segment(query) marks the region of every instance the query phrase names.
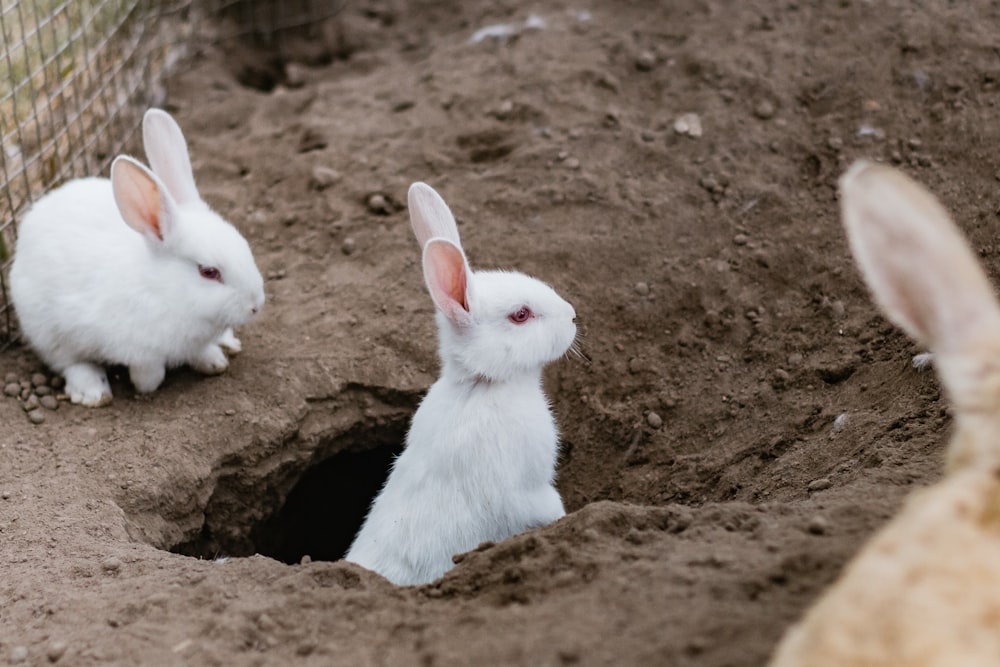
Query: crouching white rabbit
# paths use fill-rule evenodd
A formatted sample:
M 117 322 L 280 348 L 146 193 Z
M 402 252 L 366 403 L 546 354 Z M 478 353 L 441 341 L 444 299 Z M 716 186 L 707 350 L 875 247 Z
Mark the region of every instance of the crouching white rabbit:
M 404 448 L 345 558 L 377 572 L 398 585 L 424 584 L 440 577 L 453 566 L 452 555 L 471 550 L 484 541 L 498 541 L 533 527 L 545 525 L 565 515 L 564 507 L 554 482 L 558 450 L 557 427 L 542 388 L 542 367 L 567 353 L 576 339 L 575 310 L 545 283 L 517 272 L 493 271 L 472 272 L 462 249 L 455 220 L 442 198 L 426 184 L 416 182 L 409 190 L 408 201 L 412 227 L 423 251 L 423 273 L 436 310 L 442 371 L 414 415 Z
M 11 297 L 26 339 L 51 369 L 65 376 L 67 393 L 72 402 L 94 407 L 107 404 L 112 397 L 103 364 L 124 364 L 137 391 L 150 393 L 162 383 L 166 368 L 187 364 L 203 374 L 222 373 L 229 365 L 224 349 L 237 352 L 241 347 L 231 328 L 247 322 L 264 305 L 263 281 L 246 241 L 235 228 L 210 209 L 197 193 L 185 139 L 177 124 L 165 111 L 150 109 L 143 118 L 143 140 L 152 171 L 132 158 L 120 156 L 112 163 L 111 178 L 82 178 L 71 181 L 40 198 L 21 220 L 10 278 Z

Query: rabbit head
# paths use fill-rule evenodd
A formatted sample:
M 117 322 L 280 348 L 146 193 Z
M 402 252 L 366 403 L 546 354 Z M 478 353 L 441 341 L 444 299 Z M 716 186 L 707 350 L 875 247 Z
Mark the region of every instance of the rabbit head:
M 115 201 L 125 222 L 142 236 L 163 265 L 178 294 L 186 296 L 185 301 L 191 303 L 192 314 L 225 327 L 243 324 L 259 311 L 264 303 L 263 280 L 245 238 L 230 224 L 213 211 L 199 196 L 194 181 L 186 143 L 179 127 L 169 115 L 159 109 L 150 109 L 143 118 L 144 143 L 152 170 L 131 158 L 123 156 L 116 159 L 112 165 L 111 178 Z
M 506 271 L 482 271 L 473 273 L 463 251 L 454 217 L 443 199 L 425 183 L 415 183 L 409 188 L 408 201 L 412 227 L 423 252 L 423 266 L 425 281 L 436 308 L 444 376 L 494 382 L 503 381 L 525 374 L 537 374 L 541 367 L 565 354 L 576 339 L 575 310 L 547 284 L 518 272 Z

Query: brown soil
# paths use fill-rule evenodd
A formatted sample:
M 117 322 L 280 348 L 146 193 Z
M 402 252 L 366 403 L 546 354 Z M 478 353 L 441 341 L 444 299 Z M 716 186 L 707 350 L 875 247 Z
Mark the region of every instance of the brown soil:
M 337 19 L 333 63 L 293 71 L 292 83 L 266 92 L 243 86 L 252 54 L 206 52 L 171 85 L 170 103 L 191 142 L 196 174 L 206 198 L 245 232 L 269 281 L 266 313 L 242 332 L 245 349 L 226 374 L 212 379 L 177 370 L 153 396 L 138 398 L 121 378 L 111 407 L 92 411 L 66 404 L 33 426 L 15 399 L 0 399 L 0 663 L 263 665 L 267 664 L 761 665 L 781 635 L 911 489 L 937 478 L 950 419 L 934 376 L 908 367 L 915 347 L 876 313 L 849 259 L 837 216 L 834 181 L 850 161 L 863 155 L 901 164 L 943 198 L 995 274 L 997 90 L 996 7 L 989 3 L 750 2 L 595 2 L 584 5 L 426 1 L 411 3 L 355 3 Z M 469 554 L 442 581 L 404 589 L 336 558 L 358 523 L 417 402 L 437 373 L 432 313 L 403 202 L 413 180 L 429 181 L 453 205 L 474 267 L 515 267 L 555 285 L 581 315 L 590 364 L 568 359 L 553 365 L 545 380 L 565 438 L 558 482 L 571 514 L 554 525 Z M 503 41 L 469 42 L 475 29 L 497 22 L 523 23 L 534 10 L 547 25 Z M 28 349 L 0 354 L 0 375 L 42 370 Z M 689 111 L 701 116 L 702 137 L 677 135 L 673 121 Z M 325 189 L 310 181 L 317 165 L 339 172 Z M 384 195 L 386 207 L 369 207 L 371 194 Z

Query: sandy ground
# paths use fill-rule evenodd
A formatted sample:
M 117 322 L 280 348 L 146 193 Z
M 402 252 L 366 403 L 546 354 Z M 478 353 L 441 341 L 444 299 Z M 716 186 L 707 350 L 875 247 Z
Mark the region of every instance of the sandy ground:
M 63 404 L 35 426 L 12 397 L 0 399 L 0 664 L 395 665 L 763 665 L 779 637 L 911 490 L 938 478 L 950 418 L 934 376 L 908 367 L 915 348 L 874 310 L 848 256 L 837 216 L 834 181 L 852 159 L 865 156 L 901 165 L 941 196 L 997 278 L 997 6 L 984 2 L 744 2 L 438 3 L 353 3 L 324 31 L 318 53 L 335 59 L 312 67 L 316 53 L 205 50 L 170 86 L 170 106 L 189 137 L 197 179 L 207 199 L 246 233 L 267 279 L 268 306 L 241 334 L 245 349 L 225 375 L 209 378 L 178 369 L 153 396 L 137 397 L 119 372 L 113 405 L 96 411 Z M 358 567 L 338 562 L 437 368 L 433 318 L 405 208 L 406 187 L 415 179 L 430 182 L 453 206 L 473 266 L 518 268 L 550 283 L 577 307 L 591 363 L 568 359 L 551 365 L 545 382 L 564 435 L 558 482 L 570 514 L 555 524 L 469 554 L 439 582 L 401 589 Z M 0 355 L 0 373 L 26 379 L 44 369 L 28 349 L 17 346 Z M 532 14 L 545 24 L 504 39 L 469 40 L 479 28 L 500 22 L 522 27 Z M 701 136 L 678 134 L 675 120 L 697 113 Z

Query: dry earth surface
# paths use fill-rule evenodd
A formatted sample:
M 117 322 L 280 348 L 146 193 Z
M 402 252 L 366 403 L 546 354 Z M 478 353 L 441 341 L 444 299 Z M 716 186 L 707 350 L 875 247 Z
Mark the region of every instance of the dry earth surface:
M 943 198 L 996 279 L 1000 73 L 996 3 L 790 0 L 550 3 L 354 2 L 302 47 L 207 48 L 171 83 L 169 105 L 188 135 L 202 194 L 247 235 L 267 280 L 268 306 L 241 334 L 245 349 L 223 376 L 204 378 L 181 368 L 154 395 L 137 397 L 119 372 L 112 406 L 91 411 L 64 403 L 34 425 L 13 397 L 0 402 L 0 664 L 385 665 L 762 665 L 781 635 L 911 490 L 938 478 L 950 418 L 935 377 L 909 367 L 915 348 L 874 310 L 848 255 L 837 216 L 835 180 L 852 159 L 864 156 L 899 164 Z M 437 368 L 434 323 L 405 209 L 406 187 L 427 180 L 453 205 L 473 267 L 516 267 L 554 285 L 580 313 L 590 364 L 569 358 L 551 365 L 545 382 L 564 435 L 558 483 L 571 514 L 555 524 L 467 554 L 443 580 L 403 589 L 355 566 L 338 562 Z M 44 369 L 27 347 L 0 352 L 0 375 L 26 379 Z M 518 34 L 471 41 L 477 29 L 510 23 Z M 701 136 L 677 132 L 675 120 L 697 113 Z

